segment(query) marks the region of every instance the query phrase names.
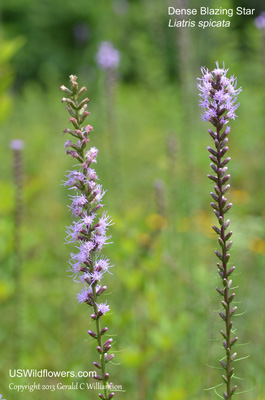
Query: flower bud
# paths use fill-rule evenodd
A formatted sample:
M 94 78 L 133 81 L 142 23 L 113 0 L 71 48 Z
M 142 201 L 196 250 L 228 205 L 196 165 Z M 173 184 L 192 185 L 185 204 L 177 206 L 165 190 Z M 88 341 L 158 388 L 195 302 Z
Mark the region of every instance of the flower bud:
M 225 237 L 225 241 L 226 241 L 232 236 L 233 232 L 231 231 L 227 233 Z
M 217 135 L 216 134 L 216 133 L 209 129 L 208 128 L 208 132 L 215 141 Z
M 219 312 L 220 317 L 225 321 L 226 321 L 226 316 L 221 312 Z
M 230 174 L 227 175 L 222 179 L 221 184 L 224 185 L 230 178 Z
M 103 380 L 102 377 L 103 376 L 97 375 L 92 377 L 95 379 L 101 381 Z
M 107 355 L 107 353 L 104 354 L 105 362 L 107 363 L 108 362 L 114 358 L 114 354 Z
M 227 337 L 226 333 L 222 330 L 220 331 L 222 335 L 225 339 L 227 339 Z
M 91 337 L 96 338 L 97 338 L 97 334 L 94 332 L 90 330 L 88 330 L 88 333 Z
M 103 335 L 108 329 L 109 328 L 105 327 L 101 330 L 100 334 Z
M 79 90 L 78 95 L 79 96 L 81 96 L 86 90 L 87 92 L 87 88 L 84 86 Z
M 68 105 L 67 104 L 66 108 L 70 115 L 74 118 L 76 117 L 76 112 Z
M 221 288 L 217 287 L 216 288 L 217 292 L 221 295 L 224 295 L 224 292 Z
M 223 148 L 220 153 L 222 158 L 224 155 L 228 150 L 229 149 L 227 145 L 226 147 Z
M 104 286 L 100 288 L 97 292 L 97 296 L 98 296 L 104 292 L 107 288 L 107 286 Z
M 214 176 L 208 174 L 207 177 L 211 180 L 217 183 L 218 183 L 218 178 Z
M 229 219 L 225 221 L 224 225 L 224 229 L 227 229 L 230 224 L 230 220 Z
M 225 138 L 220 145 L 221 149 L 222 148 L 227 144 L 229 139 L 227 138 Z
M 231 159 L 231 157 L 227 157 L 221 164 L 220 166 L 223 167 L 227 164 L 228 164 Z
M 67 93 L 68 94 L 72 95 L 72 91 L 65 86 L 63 84 L 60 88 L 60 90 L 61 90 Z
M 218 269 L 222 270 L 223 272 L 224 270 L 224 268 L 218 261 L 217 264 Z
M 226 250 L 229 250 L 231 247 L 233 243 L 233 241 L 229 241 L 228 245 L 227 243 L 226 246 Z
M 221 230 L 215 226 L 212 226 L 212 228 L 219 236 L 221 234 Z
M 225 246 L 225 245 L 222 239 L 221 238 L 220 236 L 218 239 L 218 241 L 219 243 L 222 248 L 226 247 Z
M 227 303 L 224 301 L 221 302 L 221 303 L 226 310 L 228 307 Z
M 227 288 L 230 289 L 232 284 L 232 280 L 229 280 L 227 284 Z
M 232 203 L 230 203 L 226 205 L 223 209 L 223 213 L 225 213 L 232 207 Z
M 221 260 L 223 259 L 223 257 L 221 253 L 219 251 L 215 250 L 215 253 L 217 257 Z
M 235 293 L 233 293 L 229 296 L 228 301 L 230 303 L 232 301 L 235 296 Z
M 217 157 L 217 152 L 210 147 L 208 145 L 207 149 L 213 156 Z
M 231 395 L 234 394 L 237 388 L 237 385 L 235 385 L 231 390 Z
M 218 202 L 219 200 L 218 196 L 214 193 L 212 192 L 210 192 L 210 194 L 215 201 Z
M 218 165 L 218 161 L 215 157 L 210 154 L 209 157 L 213 162 L 214 163 L 217 165 Z
M 238 337 L 235 337 L 231 342 L 231 346 L 235 344 L 238 339 Z
M 223 193 L 226 193 L 230 188 L 230 184 L 228 184 L 222 188 Z
M 215 164 L 211 163 L 210 165 L 214 172 L 217 173 L 218 170 Z
M 215 146 L 218 151 L 220 148 L 220 143 L 216 138 L 215 141 Z
M 228 262 L 230 258 L 230 254 L 227 254 L 225 258 L 225 262 L 227 263 Z
M 112 343 L 113 342 L 113 338 L 112 340 L 111 338 L 107 340 L 104 344 L 104 346 L 106 346 Z
M 106 346 L 104 346 L 104 352 L 106 353 L 111 349 L 111 345 L 110 344 Z
M 210 204 L 213 209 L 219 211 L 219 208 L 215 203 L 211 202 Z

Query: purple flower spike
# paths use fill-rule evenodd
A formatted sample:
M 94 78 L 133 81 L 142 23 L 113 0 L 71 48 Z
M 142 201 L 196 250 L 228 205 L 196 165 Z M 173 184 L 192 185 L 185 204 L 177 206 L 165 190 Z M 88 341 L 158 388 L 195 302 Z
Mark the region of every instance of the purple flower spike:
M 99 395 L 103 400 L 107 400 L 112 393 L 108 383 L 109 375 L 106 371 L 106 364 L 109 360 L 102 356 L 103 350 L 108 351 L 111 346 L 104 347 L 102 337 L 108 328 L 101 328 L 101 319 L 110 309 L 106 302 L 100 303 L 99 298 L 108 287 L 102 285 L 103 275 L 111 269 L 110 261 L 100 254 L 110 238 L 106 233 L 113 222 L 105 211 L 101 216 L 96 213 L 102 207 L 101 200 L 105 193 L 101 185 L 97 183 L 98 177 L 91 164 L 97 162 L 98 150 L 94 147 L 87 149 L 86 147 L 93 129 L 91 125 L 81 126 L 89 114 L 87 110 L 88 97 L 81 101 L 80 97 L 86 90 L 85 86 L 79 90 L 76 76 L 70 75 L 70 90 L 63 85 L 60 89 L 70 97 L 63 97 L 62 102 L 67 104 L 66 108 L 70 115 L 69 121 L 74 125 L 72 129 L 65 129 L 63 133 L 68 133 L 72 136 L 72 140 L 67 140 L 65 144 L 66 152 L 79 161 L 80 167 L 68 172 L 64 183 L 74 194 L 70 196 L 71 202 L 70 209 L 75 220 L 67 229 L 67 243 L 75 243 L 76 252 L 71 254 L 71 258 L 69 262 L 69 270 L 75 281 L 81 283 L 83 287 L 76 297 L 79 303 L 85 303 L 92 308 L 91 319 L 96 323 L 96 331 L 88 330 L 89 335 L 97 342 L 96 347 L 100 355 L 100 362 L 93 363 L 102 371 L 102 375 L 95 377 L 101 380 L 104 386 L 104 394 Z M 119 53 L 110 43 L 103 43 L 98 54 L 98 61 L 102 68 L 117 68 L 119 61 Z M 109 339 L 110 344 L 113 339 Z M 76 141 L 72 142 L 74 137 Z
M 103 41 L 105 42 L 102 42 L 97 53 L 96 58 L 97 63 L 100 69 L 105 70 L 109 69 L 114 70 L 118 68 L 120 61 L 120 52 L 116 49 L 115 48 L 111 42 Z
M 214 129 L 207 130 L 214 142 L 213 148 L 207 147 L 210 153 L 209 157 L 212 162 L 210 165 L 213 171 L 208 177 L 214 184 L 214 190 L 210 193 L 213 201 L 210 203 L 218 220 L 217 226 L 212 227 L 215 232 L 218 236 L 218 242 L 220 246 L 220 251 L 214 250 L 218 259 L 217 266 L 219 274 L 221 278 L 221 287 L 217 287 L 216 290 L 221 297 L 222 311 L 218 312 L 220 316 L 225 323 L 225 330 L 220 330 L 224 340 L 223 345 L 225 352 L 225 356 L 220 362 L 224 372 L 222 376 L 223 381 L 226 386 L 226 390 L 223 394 L 223 398 L 230 400 L 236 389 L 236 386 L 232 387 L 232 382 L 234 374 L 233 362 L 235 361 L 236 355 L 233 351 L 232 347 L 238 339 L 233 337 L 235 332 L 233 328 L 233 323 L 232 319 L 237 308 L 232 306 L 232 302 L 236 294 L 231 292 L 232 281 L 231 276 L 235 268 L 228 265 L 230 258 L 229 251 L 233 243 L 230 239 L 232 235 L 232 231 L 227 231 L 231 221 L 226 218 L 226 214 L 233 205 L 227 201 L 226 193 L 230 187 L 228 183 L 230 176 L 227 172 L 227 165 L 231 159 L 227 155 L 228 148 L 227 144 L 230 131 L 229 120 L 236 117 L 235 112 L 240 103 L 236 104 L 237 98 L 242 89 L 236 88 L 237 84 L 236 78 L 233 76 L 229 78 L 227 76 L 228 69 L 220 68 L 217 61 L 216 68 L 211 71 L 205 68 L 201 68 L 202 78 L 199 78 L 198 88 L 200 92 L 199 96 L 201 97 L 200 104 L 202 108 L 202 119 L 209 122 L 213 125 Z

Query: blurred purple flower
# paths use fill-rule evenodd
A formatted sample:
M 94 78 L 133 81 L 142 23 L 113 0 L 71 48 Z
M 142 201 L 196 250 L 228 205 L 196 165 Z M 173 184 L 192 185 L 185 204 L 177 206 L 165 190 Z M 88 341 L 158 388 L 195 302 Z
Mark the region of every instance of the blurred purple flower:
M 13 139 L 10 143 L 10 148 L 14 150 L 22 150 L 24 146 L 24 142 L 22 140 L 16 139 L 14 141 Z
M 97 63 L 100 69 L 105 70 L 110 69 L 114 70 L 118 68 L 120 61 L 120 52 L 115 48 L 111 42 L 103 41 L 105 42 L 102 42 L 97 53 L 96 58 Z
M 255 24 L 258 29 L 265 30 L 265 11 L 264 11 L 254 20 Z

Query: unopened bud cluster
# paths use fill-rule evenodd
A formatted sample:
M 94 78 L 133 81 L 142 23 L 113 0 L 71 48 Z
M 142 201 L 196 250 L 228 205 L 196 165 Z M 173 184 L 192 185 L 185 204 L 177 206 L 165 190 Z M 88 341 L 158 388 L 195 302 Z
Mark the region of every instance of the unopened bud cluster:
M 220 67 L 216 62 L 216 68 L 211 72 L 205 68 L 201 68 L 202 76 L 198 85 L 201 99 L 200 104 L 203 109 L 202 119 L 211 122 L 215 129 L 208 131 L 214 142 L 214 146 L 207 148 L 210 154 L 211 166 L 213 173 L 207 176 L 214 184 L 214 191 L 210 193 L 213 200 L 211 204 L 218 221 L 218 225 L 212 227 L 218 236 L 219 250 L 214 250 L 218 260 L 217 265 L 218 271 L 222 281 L 222 286 L 215 288 L 222 298 L 221 304 L 223 309 L 219 314 L 222 319 L 225 323 L 225 330 L 220 330 L 223 337 L 223 345 L 226 355 L 225 359 L 220 361 L 224 371 L 222 378 L 226 386 L 226 391 L 223 392 L 223 399 L 230 400 L 237 389 L 236 385 L 232 386 L 232 379 L 234 375 L 233 361 L 235 360 L 237 355 L 234 351 L 233 347 L 238 339 L 234 335 L 232 318 L 238 307 L 231 305 L 236 294 L 232 292 L 232 281 L 231 276 L 235 269 L 235 266 L 229 267 L 230 255 L 229 251 L 233 243 L 231 239 L 232 233 L 229 229 L 230 221 L 226 216 L 232 205 L 226 198 L 226 194 L 230 187 L 229 182 L 230 176 L 227 172 L 227 166 L 230 160 L 227 156 L 228 146 L 228 138 L 230 130 L 229 119 L 235 119 L 235 112 L 239 104 L 235 104 L 239 93 L 241 92 L 241 88 L 236 89 L 236 80 L 233 76 L 228 79 L 227 75 L 228 70 Z
M 98 210 L 103 207 L 101 200 L 105 193 L 101 185 L 97 183 L 98 177 L 91 165 L 97 161 L 98 150 L 93 146 L 87 151 L 87 145 L 90 140 L 90 135 L 93 130 L 91 125 L 82 126 L 89 113 L 87 109 L 88 98 L 81 99 L 82 94 L 87 90 L 84 86 L 79 90 L 76 76 L 70 75 L 70 89 L 64 86 L 60 88 L 68 97 L 63 97 L 62 102 L 67 104 L 66 108 L 70 115 L 69 121 L 72 125 L 71 129 L 65 128 L 64 132 L 72 136 L 73 140 L 67 140 L 65 144 L 66 152 L 79 162 L 79 167 L 69 172 L 64 183 L 72 192 L 70 210 L 75 220 L 67 229 L 67 242 L 76 244 L 77 253 L 72 253 L 69 263 L 69 269 L 75 281 L 80 282 L 82 289 L 77 295 L 79 303 L 85 303 L 92 308 L 91 318 L 95 323 L 96 327 L 95 332 L 89 329 L 88 333 L 97 343 L 97 349 L 101 362 L 93 362 L 99 373 L 94 377 L 104 384 L 104 394 L 99 394 L 100 398 L 104 400 L 110 399 L 115 395 L 110 390 L 109 375 L 106 371 L 106 365 L 115 355 L 109 354 L 111 347 L 112 339 L 102 340 L 108 328 L 101 328 L 101 317 L 110 310 L 106 302 L 99 302 L 99 298 L 107 288 L 101 282 L 105 273 L 110 271 L 110 260 L 101 255 L 102 249 L 111 237 L 107 235 L 107 231 L 112 222 L 105 211 L 101 216 L 97 216 Z

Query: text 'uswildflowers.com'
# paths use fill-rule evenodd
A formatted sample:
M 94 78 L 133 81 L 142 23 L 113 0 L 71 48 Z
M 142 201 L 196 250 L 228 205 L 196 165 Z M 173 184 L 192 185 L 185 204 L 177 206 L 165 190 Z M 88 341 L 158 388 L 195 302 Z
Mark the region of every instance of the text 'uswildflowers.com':
M 67 377 L 75 378 L 79 378 L 83 377 L 84 378 L 97 376 L 95 371 L 76 371 L 78 372 L 72 371 L 55 371 L 44 369 L 39 370 L 35 369 L 9 369 L 9 376 L 13 378 L 15 377 L 22 378 L 20 377 L 37 378 L 35 377 L 42 378 L 69 378 Z

